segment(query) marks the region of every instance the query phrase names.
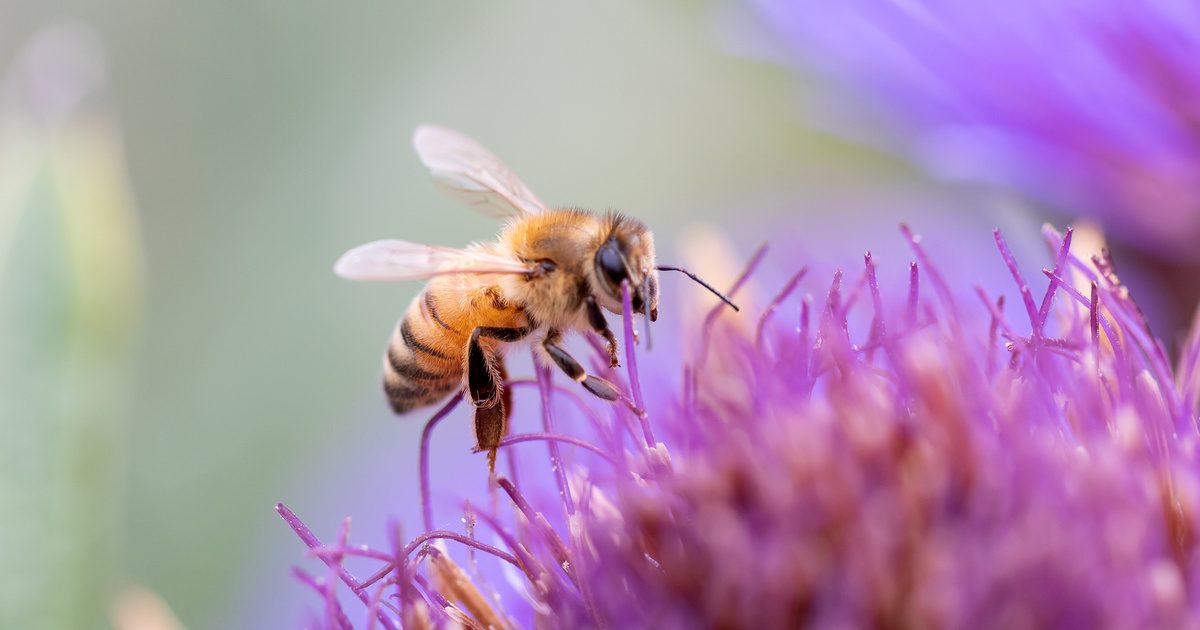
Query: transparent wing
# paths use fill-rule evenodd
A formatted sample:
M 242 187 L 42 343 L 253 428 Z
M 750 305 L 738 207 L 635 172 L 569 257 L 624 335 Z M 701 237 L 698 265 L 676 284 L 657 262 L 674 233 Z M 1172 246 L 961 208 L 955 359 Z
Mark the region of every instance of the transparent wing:
M 434 246 L 398 240 L 381 240 L 362 245 L 347 252 L 338 260 L 334 268 L 336 274 L 347 279 L 367 281 L 391 281 L 420 280 L 440 275 L 453 274 L 487 274 L 492 273 L 523 274 L 530 271 L 530 266 L 513 259 L 477 250 Z
M 413 144 L 420 159 L 430 170 L 436 182 L 453 196 L 488 214 L 504 218 L 541 213 L 547 208 L 520 179 L 495 155 L 472 139 L 456 131 L 431 125 L 421 125 L 414 131 Z

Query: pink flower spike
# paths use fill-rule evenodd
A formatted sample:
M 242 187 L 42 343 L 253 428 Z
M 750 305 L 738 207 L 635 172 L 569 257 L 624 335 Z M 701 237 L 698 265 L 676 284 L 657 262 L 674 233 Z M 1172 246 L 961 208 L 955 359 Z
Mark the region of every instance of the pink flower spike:
M 763 336 L 764 330 L 767 324 L 781 304 L 785 300 L 792 294 L 808 271 L 808 267 L 802 267 L 799 271 L 792 276 L 776 296 L 768 305 L 759 318 L 756 330 L 755 340 L 755 344 L 758 348 L 762 349 Z
M 1058 284 L 1052 281 L 1048 285 L 1038 312 L 1038 328 L 1036 332 L 1037 337 L 1042 336 L 1053 298 Z M 1063 275 L 1068 263 L 1073 232 L 1073 228 L 1069 227 L 1065 231 L 1056 261 L 1054 271 L 1055 275 Z
M 429 468 L 429 445 L 434 427 L 452 411 L 462 400 L 461 395 L 455 395 L 426 423 L 421 436 L 419 469 L 423 523 L 426 531 L 432 531 L 434 527 L 432 511 Z
M 999 229 L 994 229 L 993 234 L 996 245 L 1017 286 L 1027 312 L 1033 334 L 1032 340 L 1036 349 L 1041 335 L 1041 324 L 1030 287 L 1025 280 L 1013 255 Z
M 304 523 L 289 509 L 282 503 L 276 504 L 276 510 L 284 520 L 310 549 L 320 546 L 320 541 Z M 361 593 L 359 583 L 344 567 L 328 558 L 322 558 L 328 567 L 336 567 L 335 571 L 338 576 L 356 595 L 364 604 L 368 604 L 368 600 L 365 594 Z M 379 619 L 384 627 L 390 630 L 399 630 L 390 618 L 380 612 Z
M 553 373 L 550 365 L 544 365 L 536 349 L 533 353 L 533 360 L 538 382 L 538 387 L 541 403 L 541 413 L 544 433 L 555 434 L 553 415 L 552 382 Z M 569 485 L 567 481 L 562 456 L 556 440 L 546 441 L 553 473 L 557 484 L 560 501 L 562 502 L 565 513 L 569 519 L 575 512 L 575 506 Z
M 300 582 L 308 586 L 321 595 L 323 599 L 328 601 L 326 593 L 332 590 L 331 585 L 316 578 L 298 567 L 292 567 L 292 575 Z M 331 604 L 334 614 L 332 620 L 327 617 L 326 622 L 326 628 L 332 628 L 336 627 L 344 630 L 352 630 L 353 626 L 335 597 Z M 332 625 L 336 621 L 336 626 Z

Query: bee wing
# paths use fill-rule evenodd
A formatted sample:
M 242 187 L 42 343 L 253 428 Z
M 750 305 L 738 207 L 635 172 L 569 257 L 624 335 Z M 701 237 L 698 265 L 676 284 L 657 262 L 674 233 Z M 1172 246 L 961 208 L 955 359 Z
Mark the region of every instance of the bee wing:
M 436 182 L 453 196 L 493 216 L 507 218 L 543 212 L 547 208 L 522 181 L 495 155 L 472 139 L 456 131 L 431 125 L 421 125 L 414 131 L 413 144 L 420 159 L 430 170 Z
M 347 252 L 338 260 L 334 268 L 336 274 L 347 279 L 367 281 L 398 281 L 427 279 L 434 276 L 450 274 L 484 274 L 493 273 L 524 274 L 531 270 L 530 266 L 510 258 L 474 249 L 460 249 L 428 245 L 398 240 L 381 240 L 362 245 Z

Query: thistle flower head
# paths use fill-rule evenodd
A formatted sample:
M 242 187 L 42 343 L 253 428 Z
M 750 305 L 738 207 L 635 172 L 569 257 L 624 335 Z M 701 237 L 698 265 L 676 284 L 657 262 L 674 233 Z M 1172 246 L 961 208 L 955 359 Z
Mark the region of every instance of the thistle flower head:
M 854 627 L 864 625 L 934 627 L 1158 627 L 1197 622 L 1196 539 L 1200 486 L 1195 464 L 1200 337 L 1191 336 L 1174 370 L 1105 255 L 1085 256 L 1072 251 L 1073 233 L 1044 233 L 1055 254 L 1039 282 L 1023 276 L 998 231 L 994 240 L 1015 281 L 1015 300 L 948 284 L 915 236 L 903 230 L 914 254 L 907 286 L 881 288 L 870 253 L 862 267 L 819 280 L 799 270 L 756 317 L 712 310 L 685 357 L 659 357 L 639 381 L 626 292 L 626 379 L 610 371 L 630 395 L 624 405 L 592 406 L 553 384 L 548 368 L 539 368 L 541 430 L 507 436 L 501 446 L 511 465 L 494 483 L 495 509 L 465 508 L 465 532 L 430 530 L 373 548 L 349 546 L 345 526 L 332 544 L 323 544 L 282 505 L 280 513 L 328 568 L 323 579 L 299 573 L 322 597 L 327 625 L 511 627 Z M 533 460 L 513 455 L 526 442 L 545 442 L 554 476 L 542 479 L 520 471 Z M 344 557 L 366 557 L 375 575 L 359 580 L 342 565 Z M 587 434 L 558 433 L 565 415 L 582 416 Z M 514 585 L 502 597 L 495 586 L 501 573 Z M 363 602 L 352 615 L 338 592 Z M 795 295 L 824 279 L 817 297 Z M 752 276 L 760 251 L 731 293 Z M 547 486 L 556 501 L 538 501 Z M 647 404 L 642 389 L 658 394 Z
M 793 0 L 754 0 L 753 5 L 778 41 L 783 62 L 826 75 L 865 99 L 870 115 L 884 121 L 892 140 L 939 175 L 997 185 L 1021 192 L 1070 216 L 1094 216 L 1130 241 L 1180 257 L 1195 259 L 1194 242 L 1200 231 L 1200 79 L 1193 62 L 1200 54 L 1200 12 L 1193 3 L 1158 0 L 1131 3 L 1118 0 L 981 3 L 960 3 L 935 0 L 904 2 Z M 873 139 L 889 136 L 875 129 Z

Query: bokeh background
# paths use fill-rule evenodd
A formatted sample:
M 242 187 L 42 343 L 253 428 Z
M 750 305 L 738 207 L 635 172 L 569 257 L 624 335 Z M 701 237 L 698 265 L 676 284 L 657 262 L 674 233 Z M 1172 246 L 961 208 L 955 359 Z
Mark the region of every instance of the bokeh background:
M 686 2 L 542 3 L 395 2 L 356 6 L 262 2 L 4 2 L 0 32 L 0 476 L 0 628 L 107 628 L 113 597 L 132 584 L 150 588 L 188 628 L 293 627 L 310 596 L 287 575 L 302 550 L 272 510 L 282 499 L 328 537 L 342 515 L 353 514 L 364 539 L 390 514 L 414 516 L 417 418 L 394 419 L 386 412 L 378 386 L 378 358 L 393 323 L 419 285 L 350 285 L 329 271 L 342 250 L 385 236 L 452 245 L 491 236 L 496 225 L 440 196 L 411 152 L 408 135 L 419 122 L 436 122 L 464 130 L 494 149 L 549 203 L 625 210 L 646 219 L 657 231 L 663 258 L 679 256 L 680 237 L 699 221 L 717 226 L 743 255 L 785 222 L 790 234 L 775 249 L 795 258 L 826 253 L 852 263 L 871 243 L 893 242 L 899 219 L 946 234 L 973 234 L 972 239 L 947 238 L 934 248 L 951 254 L 986 247 L 991 225 L 1012 227 L 1017 248 L 1035 249 L 1035 222 L 991 196 L 929 197 L 922 177 L 899 161 L 823 133 L 805 118 L 806 103 L 823 88 L 755 58 L 755 30 L 736 5 Z M 461 421 L 441 439 L 463 456 L 470 439 Z

